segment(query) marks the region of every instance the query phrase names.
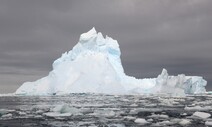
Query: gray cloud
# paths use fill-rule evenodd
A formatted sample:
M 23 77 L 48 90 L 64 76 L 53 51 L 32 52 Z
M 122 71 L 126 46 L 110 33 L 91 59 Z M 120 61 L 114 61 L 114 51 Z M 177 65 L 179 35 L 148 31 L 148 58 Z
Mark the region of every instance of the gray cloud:
M 62 0 L 18 0 L 0 0 L 0 59 L 0 84 L 1 86 L 0 93 L 14 92 L 23 82 L 35 80 L 48 74 L 51 69 L 52 62 L 59 57 L 62 53 L 71 49 L 76 44 L 81 33 L 85 32 L 95 26 L 97 30 L 118 40 L 122 51 L 122 62 L 126 73 L 140 78 L 149 77 L 155 77 L 161 72 L 162 68 L 167 68 L 170 74 L 175 75 L 179 73 L 184 73 L 187 75 L 199 75 L 204 77 L 208 82 L 207 90 L 212 90 L 212 85 L 209 83 L 212 82 L 212 35 L 212 0 L 180 0 L 176 1 L 164 0 L 150 0 L 146 1 L 142 0 L 118 0 L 114 1 L 102 0 L 85 0 L 70 1 Z

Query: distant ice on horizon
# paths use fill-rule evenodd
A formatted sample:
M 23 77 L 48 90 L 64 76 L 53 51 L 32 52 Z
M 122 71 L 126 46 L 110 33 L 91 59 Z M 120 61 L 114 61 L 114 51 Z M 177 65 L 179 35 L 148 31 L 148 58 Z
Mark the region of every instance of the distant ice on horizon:
M 93 28 L 86 33 L 81 34 L 79 41 L 69 52 L 65 52 L 61 57 L 54 61 L 53 65 L 53 70 L 49 74 L 49 75 L 38 80 L 33 82 L 27 82 L 22 85 L 16 90 L 15 94 L 20 95 L 60 95 L 72 93 L 94 93 L 117 94 L 153 94 L 164 93 L 174 95 L 197 94 L 204 93 L 206 92 L 205 87 L 208 82 L 199 76 L 186 76 L 182 74 L 175 76 L 169 76 L 167 70 L 163 69 L 161 74 L 157 78 L 141 79 L 136 79 L 135 77 L 127 76 L 124 72 L 120 57 L 121 53 L 118 42 L 115 40 L 107 36 L 104 38 L 101 32 L 96 32 L 95 28 Z

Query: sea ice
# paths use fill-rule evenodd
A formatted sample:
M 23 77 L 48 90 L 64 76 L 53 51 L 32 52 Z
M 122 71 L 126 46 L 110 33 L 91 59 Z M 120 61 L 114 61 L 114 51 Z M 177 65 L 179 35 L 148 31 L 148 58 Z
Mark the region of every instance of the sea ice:
M 74 107 L 72 107 L 66 104 L 61 104 L 63 105 L 58 105 L 51 109 L 50 112 L 44 113 L 45 116 L 52 117 L 66 117 L 68 116 L 81 114 L 79 109 L 78 109 Z
M 9 114 L 5 114 L 0 117 L 4 118 L 8 118 L 13 116 L 12 115 L 10 112 Z
M 95 27 L 89 31 L 81 35 L 78 43 L 69 52 L 65 52 L 61 57 L 54 61 L 53 65 L 53 69 L 48 76 L 42 78 L 34 82 L 28 82 L 24 83 L 21 87 L 16 90 L 15 95 L 57 95 L 75 93 L 95 93 L 118 94 L 147 94 L 151 93 L 156 94 L 164 93 L 174 95 L 197 94 L 206 92 L 205 87 L 207 83 L 202 77 L 194 76 L 186 76 L 183 74 L 176 76 L 169 76 L 167 70 L 163 69 L 162 73 L 156 78 L 144 79 L 136 79 L 135 77 L 127 76 L 124 72 L 121 61 L 120 57 L 121 53 L 118 42 L 107 36 L 104 38 L 102 34 L 96 32 Z
M 145 124 L 150 123 L 148 122 L 144 119 L 142 118 L 138 118 L 133 122 L 144 125 Z
M 168 115 L 160 114 L 152 114 L 152 115 L 147 117 L 151 118 L 155 118 L 168 119 L 170 117 Z
M 156 125 L 160 126 L 171 125 L 175 124 L 174 123 L 167 120 L 163 121 L 162 121 L 155 124 L 154 126 L 158 126 Z
M 46 116 L 51 117 L 67 117 L 73 115 L 70 113 L 61 113 L 63 114 L 56 112 L 48 112 L 43 114 Z
M 2 109 L 0 109 L 0 116 L 3 115 L 4 115 L 8 113 L 14 112 L 15 110 Z
M 129 116 L 125 116 L 124 119 L 131 120 L 135 120 L 136 118 L 137 117 Z
M 192 115 L 203 119 L 209 118 L 211 115 L 211 114 L 204 112 L 196 112 Z
M 212 121 L 206 121 L 205 124 L 207 126 L 212 126 Z
M 70 107 L 70 106 L 66 104 L 61 104 L 63 105 L 58 105 L 53 108 L 52 110 L 53 112 L 57 112 L 62 114 L 63 113 L 67 113 L 76 114 L 80 112 L 80 110 L 74 107 Z
M 183 126 L 190 124 L 191 124 L 190 120 L 186 119 L 183 119 L 178 123 Z
M 184 109 L 184 110 L 189 111 L 204 111 L 211 110 L 212 108 L 211 106 L 206 106 L 202 107 L 202 106 L 188 107 L 186 106 Z

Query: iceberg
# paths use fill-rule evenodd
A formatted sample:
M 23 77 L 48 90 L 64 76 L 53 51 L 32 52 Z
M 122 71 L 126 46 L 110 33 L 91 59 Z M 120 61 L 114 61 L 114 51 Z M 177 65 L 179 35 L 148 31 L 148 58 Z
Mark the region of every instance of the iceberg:
M 116 94 L 158 94 L 162 93 L 176 95 L 195 94 L 206 93 L 205 87 L 207 83 L 202 77 L 196 76 L 186 76 L 183 74 L 176 76 L 169 76 L 167 70 L 163 69 L 162 73 L 156 78 L 142 79 L 138 79 L 134 77 L 128 76 L 124 73 L 120 57 L 121 53 L 118 42 L 110 37 L 107 36 L 104 38 L 101 32 L 96 32 L 95 28 L 93 28 L 86 33 L 81 34 L 79 41 L 69 52 L 65 52 L 61 57 L 54 61 L 52 66 L 53 70 L 49 74 L 49 75 L 36 81 L 23 83 L 15 92 L 16 95 L 60 95 L 74 93 L 93 93 Z

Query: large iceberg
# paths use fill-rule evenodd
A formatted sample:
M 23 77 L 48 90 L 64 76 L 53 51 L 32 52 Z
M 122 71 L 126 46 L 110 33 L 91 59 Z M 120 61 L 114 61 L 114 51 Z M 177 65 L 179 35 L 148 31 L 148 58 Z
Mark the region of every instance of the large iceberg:
M 118 42 L 107 36 L 104 38 L 101 32 L 96 32 L 95 28 L 93 28 L 89 31 L 81 35 L 78 43 L 74 46 L 72 50 L 64 53 L 61 57 L 54 61 L 53 65 L 53 70 L 49 74 L 49 75 L 34 82 L 27 82 L 22 85 L 15 93 L 20 95 L 57 95 L 73 93 L 94 93 L 117 94 L 152 94 L 163 93 L 175 95 L 194 94 L 206 93 L 205 87 L 207 83 L 202 77 L 194 76 L 186 76 L 183 74 L 176 76 L 169 76 L 165 68 L 160 75 L 156 78 L 146 79 L 136 79 L 135 77 L 127 76 L 124 72 L 121 61 L 120 56 L 121 54 Z

